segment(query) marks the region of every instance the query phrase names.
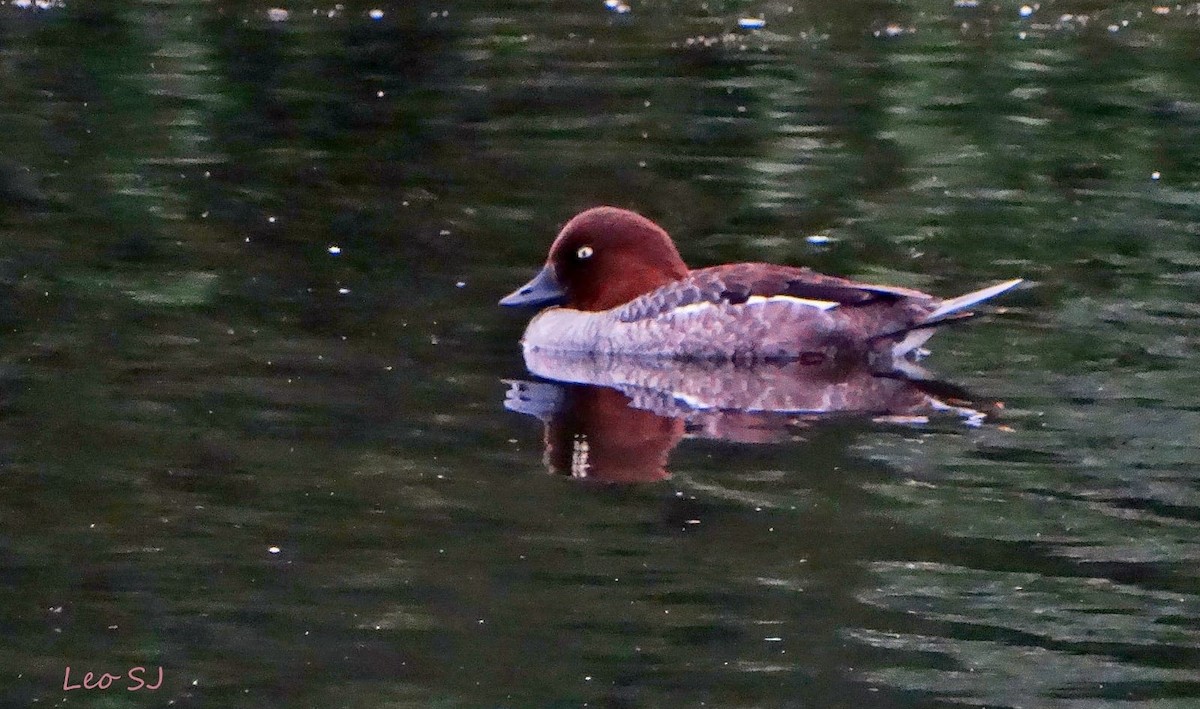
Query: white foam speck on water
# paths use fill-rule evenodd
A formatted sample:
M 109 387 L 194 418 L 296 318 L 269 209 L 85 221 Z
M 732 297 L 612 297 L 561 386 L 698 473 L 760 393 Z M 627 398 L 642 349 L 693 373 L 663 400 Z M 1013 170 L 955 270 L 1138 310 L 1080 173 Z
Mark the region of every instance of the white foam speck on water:
M 64 7 L 65 3 L 61 0 L 12 0 L 11 5 L 19 9 L 26 9 L 35 8 L 39 10 L 48 10 L 50 9 Z

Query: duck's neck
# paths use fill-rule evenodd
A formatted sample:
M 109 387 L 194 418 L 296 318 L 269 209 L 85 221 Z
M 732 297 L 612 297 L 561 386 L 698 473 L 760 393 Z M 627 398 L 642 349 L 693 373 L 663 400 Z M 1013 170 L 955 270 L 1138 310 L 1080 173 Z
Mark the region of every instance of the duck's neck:
M 594 311 L 608 310 L 626 303 L 640 296 L 681 279 L 687 274 L 686 267 L 665 269 L 641 263 L 627 265 L 619 271 L 620 277 L 594 284 L 592 287 L 572 295 L 571 306 L 581 310 Z

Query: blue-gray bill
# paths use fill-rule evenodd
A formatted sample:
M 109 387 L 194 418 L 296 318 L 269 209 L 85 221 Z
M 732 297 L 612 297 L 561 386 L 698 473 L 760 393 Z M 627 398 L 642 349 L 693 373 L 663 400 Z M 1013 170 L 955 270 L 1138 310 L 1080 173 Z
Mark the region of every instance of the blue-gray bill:
M 514 307 L 524 307 L 545 306 L 561 303 L 565 298 L 565 293 L 557 280 L 551 267 L 545 266 L 530 281 L 499 301 L 499 305 Z

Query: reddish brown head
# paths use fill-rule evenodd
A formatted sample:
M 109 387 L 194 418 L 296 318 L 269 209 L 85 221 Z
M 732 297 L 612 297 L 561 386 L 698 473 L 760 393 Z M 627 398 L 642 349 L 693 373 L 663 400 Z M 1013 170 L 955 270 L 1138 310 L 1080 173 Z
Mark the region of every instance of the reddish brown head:
M 652 221 L 633 212 L 613 207 L 596 207 L 578 214 L 565 225 L 552 245 L 545 267 L 532 281 L 500 301 L 502 305 L 532 305 L 560 301 L 573 308 L 594 311 L 606 310 L 686 276 L 688 269 L 667 233 Z

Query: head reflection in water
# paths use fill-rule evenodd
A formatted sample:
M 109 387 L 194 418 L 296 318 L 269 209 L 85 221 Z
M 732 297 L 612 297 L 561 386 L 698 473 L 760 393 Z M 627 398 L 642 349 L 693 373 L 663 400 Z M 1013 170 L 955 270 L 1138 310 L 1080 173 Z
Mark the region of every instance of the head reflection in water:
M 567 385 L 563 397 L 564 407 L 556 414 L 545 421 L 544 440 L 545 450 L 544 461 L 549 470 L 576 478 L 612 482 L 652 482 L 669 477 L 666 468 L 669 453 L 684 436 L 683 420 L 658 415 L 648 411 L 631 407 L 628 397 L 613 389 L 580 385 Z
M 998 404 L 983 404 L 953 385 L 894 373 L 883 375 L 865 368 L 810 366 L 798 362 L 741 367 L 703 363 L 641 361 L 591 357 L 574 358 L 526 352 L 526 364 L 532 373 L 557 382 L 510 381 L 504 407 L 540 418 L 544 424 L 545 463 L 550 472 L 597 482 L 620 483 L 653 482 L 668 478 L 668 456 L 684 436 L 752 443 L 770 443 L 791 439 L 799 429 L 828 418 L 854 416 L 885 422 L 922 423 L 935 415 L 958 416 L 969 425 L 979 425 Z

